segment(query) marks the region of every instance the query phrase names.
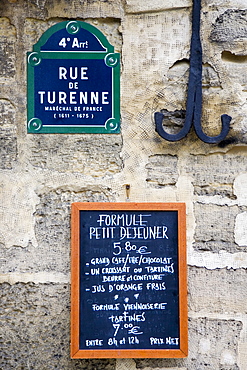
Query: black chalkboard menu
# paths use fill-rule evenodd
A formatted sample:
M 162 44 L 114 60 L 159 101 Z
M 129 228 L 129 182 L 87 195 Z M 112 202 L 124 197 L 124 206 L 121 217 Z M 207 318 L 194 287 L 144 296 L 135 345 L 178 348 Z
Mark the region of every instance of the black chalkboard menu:
M 187 357 L 187 308 L 185 203 L 125 203 L 73 203 L 71 223 L 71 336 L 71 358 L 132 358 Z

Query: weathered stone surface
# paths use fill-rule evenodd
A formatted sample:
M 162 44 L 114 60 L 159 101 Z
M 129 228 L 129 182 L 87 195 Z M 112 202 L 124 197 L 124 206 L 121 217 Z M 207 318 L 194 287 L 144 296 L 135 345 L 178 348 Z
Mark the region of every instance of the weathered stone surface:
M 40 268 L 43 270 L 53 270 L 68 273 L 70 266 L 70 211 L 71 203 L 76 202 L 90 201 L 99 202 L 110 201 L 112 198 L 108 189 L 94 189 L 92 186 L 92 189 L 86 189 L 77 193 L 73 191 L 66 191 L 58 190 L 43 194 L 40 197 L 40 201 L 35 214 L 36 222 L 35 229 L 39 252 L 39 257 L 42 258 L 42 254 L 46 254 L 46 259 L 42 262 L 38 263 L 36 268 Z
M 108 17 L 115 18 L 121 18 L 123 15 L 123 4 L 121 0 L 78 0 L 74 1 L 64 0 L 59 0 L 55 1 L 51 0 L 28 1 L 24 0 L 2 0 L 0 4 L 0 11 L 3 12 L 9 16 L 15 18 L 13 13 L 13 8 L 18 9 L 19 17 L 21 12 L 27 17 L 43 19 L 53 18 L 56 17 L 65 19 L 72 18 L 78 18 L 83 19 L 91 17 L 94 18 L 104 18 Z
M 148 169 L 147 180 L 146 180 L 151 186 L 156 186 L 175 185 L 178 178 L 177 167 L 177 157 L 169 155 L 154 155 L 149 157 L 149 161 L 146 167 L 147 171 Z
M 201 23 L 201 38 L 203 50 L 202 82 L 203 88 L 202 127 L 207 134 L 216 135 L 221 131 L 220 114 L 232 115 L 231 128 L 226 140 L 217 145 L 206 144 L 199 140 L 192 128 L 187 137 L 178 142 L 168 142 L 155 133 L 154 112 L 161 111 L 167 116 L 164 122 L 167 130 L 180 129 L 184 122 L 189 72 L 192 0 L 0 0 L 0 82 L 1 86 L 0 107 L 0 179 L 0 244 L 2 260 L 0 281 L 12 284 L 2 284 L 1 314 L 3 319 L 0 369 L 25 369 L 150 370 L 243 370 L 247 370 L 246 343 L 247 334 L 246 295 L 245 289 L 247 258 L 246 224 L 247 198 L 247 122 L 246 97 L 247 85 L 246 62 L 247 39 L 246 32 L 246 0 L 202 0 Z M 130 185 L 129 200 L 135 202 L 186 202 L 187 216 L 187 241 L 189 268 L 189 359 L 95 360 L 70 360 L 69 349 L 70 206 L 73 201 L 117 202 L 126 200 L 126 184 Z M 26 54 L 50 26 L 70 18 L 83 20 L 99 28 L 117 51 L 121 52 L 121 106 L 122 126 L 120 135 L 26 135 Z
M 31 0 L 32 1 L 18 0 L 2 0 L 0 4 L 0 10 L 1 14 L 6 14 L 9 18 L 17 20 L 19 17 L 19 19 L 25 16 L 26 17 L 30 17 L 30 16 L 39 18 L 39 17 L 43 18 L 43 17 L 47 16 L 47 10 L 45 6 L 45 4 L 46 0 L 42 0 L 35 2 Z
M 240 174 L 247 171 L 247 157 L 243 156 L 244 153 L 238 154 L 227 154 L 229 155 L 214 153 L 210 155 L 202 155 L 190 156 L 188 161 L 184 169 L 185 172 L 192 177 L 192 181 L 195 188 L 195 193 L 198 195 L 220 195 L 235 199 L 233 192 L 233 183 L 235 178 Z
M 166 132 L 172 134 L 178 133 L 181 129 L 185 122 L 187 94 L 187 89 L 189 78 L 189 61 L 186 57 L 177 61 L 168 69 L 167 78 L 168 80 L 163 90 L 159 92 L 158 97 L 161 105 L 163 99 L 164 108 L 159 110 L 164 114 L 163 126 Z M 214 135 L 220 127 L 219 119 L 215 120 L 215 114 L 212 118 L 210 113 L 212 110 L 211 106 L 214 105 L 214 112 L 219 109 L 217 102 L 222 89 L 221 83 L 219 75 L 213 66 L 206 62 L 202 67 L 202 86 L 205 97 L 203 104 L 202 118 L 201 123 L 206 134 L 210 135 Z M 170 105 L 169 100 L 174 101 L 176 95 L 176 107 L 182 107 L 183 109 L 179 110 L 167 111 L 165 107 Z M 221 97 L 221 110 L 223 103 L 224 97 Z M 188 136 L 188 137 L 192 137 L 192 128 Z M 171 117 L 167 117 L 168 113 Z M 179 117 L 179 112 L 181 112 Z
M 11 169 L 17 157 L 17 145 L 16 126 L 17 128 L 16 119 L 16 110 L 12 102 L 4 95 L 4 89 L 8 83 L 12 84 L 16 74 L 16 30 L 7 17 L 1 17 L 0 20 L 0 82 L 1 86 L 0 107 L 0 169 Z
M 144 12 L 159 11 L 168 9 L 177 8 L 189 7 L 191 4 L 189 0 L 177 0 L 179 1 L 171 0 L 166 0 L 161 2 L 160 0 L 146 0 L 145 2 L 141 0 L 126 0 L 126 11 L 131 13 Z
M 37 206 L 34 214 L 35 220 L 35 232 L 37 245 L 27 241 L 25 245 L 14 245 L 7 248 L 3 248 L 2 253 L 2 266 L 1 273 L 15 272 L 30 273 L 36 273 L 40 271 L 64 273 L 63 274 L 68 275 L 70 270 L 70 211 L 71 203 L 87 201 L 103 202 L 113 200 L 108 189 L 92 187 L 91 189 L 82 189 L 76 192 L 72 190 L 71 191 L 59 189 L 48 192 L 40 195 L 40 202 Z
M 247 273 L 246 269 L 229 270 L 225 269 L 209 270 L 205 268 L 190 267 L 188 271 L 189 297 L 189 309 L 191 312 L 195 312 L 211 314 L 246 314 L 247 310 L 246 301 L 247 303 L 247 294 L 246 285 Z
M 15 115 L 15 109 L 10 101 L 4 99 L 0 99 L 0 169 L 11 169 L 13 166 L 17 158 L 17 137 Z
M 121 20 L 120 14 L 118 14 L 114 17 L 111 11 L 109 12 L 106 11 L 106 17 L 98 18 L 100 19 L 95 19 L 95 15 L 91 18 L 86 18 L 85 21 L 91 24 L 100 30 L 106 37 L 110 44 L 114 46 L 114 51 L 116 52 L 120 52 L 121 54 L 122 48 L 122 41 Z M 115 0 L 112 4 L 112 6 L 114 2 L 114 9 L 117 9 Z M 102 5 L 105 6 L 107 5 L 107 2 L 102 2 Z M 121 9 L 121 3 L 118 8 Z
M 136 365 L 137 369 L 145 369 L 145 367 L 167 369 L 174 367 L 183 368 L 185 367 L 189 370 L 202 370 L 206 369 L 223 370 L 240 370 L 237 361 L 238 341 L 240 337 L 240 332 L 242 328 L 242 323 L 234 320 L 215 320 L 202 317 L 201 318 L 189 320 L 189 331 L 190 335 L 189 348 L 189 355 L 187 359 L 158 359 L 136 360 Z
M 26 247 L 30 243 L 36 245 L 35 240 L 35 236 L 33 228 L 34 224 L 33 213 L 35 212 L 35 208 L 38 198 L 35 192 L 35 175 L 31 176 L 25 172 L 13 171 L 1 171 L 0 180 L 0 186 L 1 190 L 0 195 L 0 218 L 1 222 L 0 237 L 0 242 L 3 247 L 8 248 L 14 246 L 18 248 Z
M 235 84 L 239 84 L 243 93 L 247 91 L 247 77 L 245 73 L 246 69 L 247 61 L 247 55 L 241 56 L 243 55 L 237 55 L 228 51 L 223 51 L 221 55 L 222 61 L 224 64 L 228 75 Z
M 173 366 L 165 369 L 172 370 L 189 370 L 185 367 L 179 367 L 175 366 L 174 368 Z M 154 368 L 150 366 L 144 368 L 141 370 L 161 370 L 166 368 L 154 367 L 156 368 Z M 132 369 L 134 370 L 137 369 L 136 366 Z M 130 370 L 132 370 L 131 368 Z
M 189 53 L 190 28 L 189 23 L 189 11 L 187 8 L 178 10 L 171 9 L 167 11 L 163 12 L 146 13 L 133 15 L 128 15 L 123 22 L 123 89 L 123 109 L 129 113 L 134 115 L 142 113 L 148 103 L 161 109 L 166 109 L 170 111 L 183 108 L 179 104 L 174 87 L 167 83 L 167 75 L 169 68 L 177 61 L 187 57 Z M 129 95 L 129 91 L 134 92 Z M 150 135 L 151 137 L 151 130 L 149 130 Z
M 169 82 L 172 82 L 181 85 L 181 90 L 185 85 L 187 86 L 189 78 L 189 69 L 190 65 L 188 59 L 183 59 L 178 61 L 177 61 L 170 67 L 167 75 L 168 77 Z M 203 89 L 211 87 L 218 88 L 216 87 L 221 88 L 221 84 L 217 71 L 209 64 L 207 63 L 202 65 L 202 85 Z
M 243 59 L 246 55 L 246 49 L 247 41 L 245 29 L 246 27 L 246 5 L 244 1 L 240 0 L 234 1 L 234 7 L 227 1 L 215 1 L 207 0 L 202 4 L 201 21 L 201 34 L 203 53 L 203 61 L 212 65 L 219 78 L 221 89 L 216 89 L 209 85 L 206 91 L 203 88 L 203 98 L 202 123 L 204 131 L 208 134 L 215 135 L 220 133 L 221 128 L 220 115 L 225 114 L 231 115 L 232 119 L 228 136 L 229 141 L 221 144 L 224 145 L 239 142 L 246 142 L 246 124 L 243 118 L 246 114 L 246 106 L 244 102 L 246 99 L 246 75 L 244 71 L 244 67 L 246 63 Z M 211 40 L 213 36 L 215 41 Z
M 75 18 L 73 17 L 82 18 L 88 17 L 99 18 L 104 18 L 109 17 L 116 18 L 116 17 L 120 18 L 122 14 L 123 10 L 123 4 L 121 0 L 80 0 L 72 2 L 68 0 L 63 0 L 57 1 L 49 0 L 45 3 L 48 9 L 48 17 L 60 16 L 62 12 L 62 14 L 66 14 L 66 18 L 67 17 Z
M 10 24 L 10 20 L 4 17 L 0 19 L 0 74 L 0 79 L 5 78 L 11 78 L 15 77 L 15 61 L 16 59 L 15 54 L 16 30 L 14 26 Z
M 247 204 L 247 173 L 241 173 L 240 175 L 236 177 L 233 185 L 234 191 L 235 196 L 237 197 L 237 201 L 239 206 L 246 206 Z
M 235 242 L 241 247 L 247 247 L 247 232 L 246 228 L 247 220 L 247 212 L 241 212 L 243 213 L 239 213 L 236 217 L 235 224 L 235 231 L 234 229 L 235 235 Z
M 36 167 L 54 169 L 58 171 L 64 171 L 79 172 L 83 174 L 97 177 L 116 173 L 121 171 L 123 165 L 120 156 L 122 141 L 121 135 L 49 135 L 51 136 L 39 134 L 41 135 L 29 135 L 31 153 L 29 159 L 31 164 Z
M 210 37 L 210 40 L 216 42 L 229 42 L 240 39 L 246 38 L 247 32 L 247 9 L 227 9 L 226 11 L 218 16 L 213 26 Z
M 69 323 L 70 307 L 69 286 L 65 284 L 24 284 L 20 283 L 12 286 L 5 284 L 1 284 L 1 301 L 4 307 L 0 315 L 5 324 L 1 328 L 2 346 L 2 353 L 0 364 L 3 369 L 9 369 L 14 368 L 23 370 L 29 367 L 33 369 L 85 369 L 89 370 L 102 369 L 110 370 L 115 368 L 115 360 L 70 360 L 69 347 Z M 188 359 L 180 360 L 152 359 L 136 360 L 136 369 L 151 368 L 186 368 L 192 370 L 211 368 L 217 370 L 240 370 L 236 363 L 238 342 L 242 325 L 239 321 L 229 320 L 215 320 L 203 318 L 190 320 L 190 354 Z
M 1 312 L 0 317 L 4 325 L 1 325 L 1 345 L 0 368 L 6 370 L 15 369 L 20 370 L 33 369 L 31 370 L 76 369 L 94 370 L 99 369 L 111 370 L 115 369 L 115 360 L 70 360 L 70 290 L 68 285 L 64 284 L 43 284 L 36 285 L 32 283 L 28 284 L 19 283 L 12 286 L 8 284 L 2 284 L 0 289 L 1 299 L 1 304 L 4 308 Z
M 239 251 L 239 246 L 235 243 L 234 238 L 234 231 L 235 219 L 238 213 L 238 207 L 236 206 L 228 207 L 230 206 L 221 206 L 210 204 L 209 205 L 196 203 L 195 208 L 196 224 L 194 248 L 197 250 L 209 250 L 213 252 L 219 252 L 219 250 L 225 250 L 231 253 Z M 241 250 L 247 251 L 243 246 Z

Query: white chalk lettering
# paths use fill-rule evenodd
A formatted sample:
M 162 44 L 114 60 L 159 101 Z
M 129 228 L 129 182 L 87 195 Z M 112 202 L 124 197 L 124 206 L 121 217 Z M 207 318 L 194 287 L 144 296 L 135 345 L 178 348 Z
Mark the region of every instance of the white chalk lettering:
M 172 264 L 168 266 L 169 265 L 163 266 L 145 266 L 145 270 L 146 269 L 148 273 L 156 273 L 163 272 L 174 273 L 174 265 L 172 262 Z
M 117 281 L 125 282 L 126 280 L 126 275 L 121 275 L 105 276 L 105 274 L 102 278 L 102 282 L 104 283 L 105 282 L 114 282 L 112 281 L 119 282 Z
M 160 338 L 150 337 L 150 344 L 153 345 L 158 345 L 165 344 L 165 342 L 163 338 Z
M 97 221 L 101 227 L 102 225 L 109 226 L 132 226 L 130 225 L 137 226 L 144 226 L 146 225 L 148 221 L 143 219 L 145 218 L 143 217 L 149 217 L 152 215 L 148 215 L 138 214 L 139 215 L 133 214 L 124 214 L 118 215 L 120 214 L 113 214 L 109 215 L 105 214 L 101 214 L 100 213 L 99 218 Z
M 131 291 L 140 291 L 144 288 L 143 287 L 142 283 L 137 284 L 133 283 L 129 283 L 131 284 L 109 284 L 109 292 L 111 292 L 115 290 L 118 291 L 126 291 L 124 292 Z
M 166 337 L 166 344 L 173 345 L 178 345 L 179 343 L 179 338 Z
M 134 275 L 133 278 L 134 281 L 152 280 L 159 280 L 161 281 L 165 275 L 163 274 L 159 274 L 149 275 L 143 274 L 145 275 Z
M 171 263 L 172 258 L 158 257 L 149 257 L 141 256 L 139 262 L 139 264 L 156 264 L 156 263 L 168 265 Z M 163 272 L 161 271 L 160 271 L 158 272 Z
M 102 285 L 93 285 L 92 288 L 92 293 L 104 293 L 105 291 L 105 287 Z
M 108 274 L 129 273 L 130 267 L 126 266 L 128 267 L 123 266 L 125 267 L 108 267 L 102 268 L 102 274 Z
M 146 239 L 144 240 L 151 239 L 168 239 L 167 232 L 168 228 L 165 226 L 157 226 L 137 227 L 126 227 L 120 226 L 120 240 L 127 239 Z
M 92 258 L 90 262 L 91 262 L 92 265 L 98 265 L 102 264 L 106 266 L 107 266 L 111 263 L 110 262 L 109 258 L 105 257 L 101 257 L 103 258 Z
M 89 238 L 91 239 L 95 238 L 96 239 L 105 239 L 114 238 L 114 233 L 115 227 L 106 227 L 108 228 L 102 227 L 104 228 L 98 227 L 89 227 Z
M 92 346 L 103 346 L 103 339 L 95 339 L 93 340 L 86 340 L 86 345 L 87 347 Z
M 165 310 L 166 308 L 167 303 L 161 302 L 163 303 L 139 303 L 138 302 L 131 304 L 127 304 L 123 303 L 124 309 L 125 311 L 134 310 Z
M 106 311 L 115 310 L 119 310 L 119 307 L 120 303 L 115 303 L 117 304 L 99 304 L 101 305 L 96 304 L 92 304 L 92 307 L 93 311 Z
M 146 286 L 147 290 L 153 290 L 157 291 L 162 290 L 166 290 L 166 287 L 164 282 L 160 283 L 147 283 Z
M 123 314 L 118 316 L 119 315 L 113 315 L 109 317 L 109 321 L 110 319 L 112 323 L 127 322 L 144 322 L 145 320 L 145 312 L 140 313 L 142 314 L 137 314 L 135 313 L 132 315 L 127 312 L 123 312 Z

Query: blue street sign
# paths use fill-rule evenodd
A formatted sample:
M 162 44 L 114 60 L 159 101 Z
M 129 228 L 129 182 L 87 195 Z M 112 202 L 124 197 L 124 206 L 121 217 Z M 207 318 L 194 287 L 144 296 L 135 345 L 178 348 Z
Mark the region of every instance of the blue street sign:
M 120 133 L 120 54 L 114 52 L 114 48 L 100 31 L 92 25 L 79 21 L 68 21 L 54 25 L 43 34 L 37 44 L 33 45 L 33 52 L 27 53 L 28 93 L 27 99 L 28 127 L 28 133 Z

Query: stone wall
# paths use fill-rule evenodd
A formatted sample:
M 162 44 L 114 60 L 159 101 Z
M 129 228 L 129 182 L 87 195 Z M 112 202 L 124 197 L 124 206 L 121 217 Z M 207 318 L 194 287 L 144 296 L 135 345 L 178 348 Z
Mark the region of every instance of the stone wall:
M 25 369 L 150 370 L 247 370 L 247 230 L 247 44 L 247 15 L 246 0 L 202 0 L 201 33 L 203 52 L 203 110 L 202 125 L 208 136 L 220 133 L 220 115 L 225 114 L 232 116 L 230 132 L 226 140 L 218 144 L 204 144 L 192 130 L 185 139 L 178 142 L 167 142 L 155 132 L 153 114 L 157 111 L 165 112 L 169 125 L 182 125 L 186 103 L 191 27 L 191 0 L 2 0 L 0 4 L 0 154 L 0 242 L 2 261 L 0 277 L 1 289 L 1 370 Z M 70 204 L 76 201 L 111 202 L 126 201 L 126 184 L 130 185 L 130 202 L 187 202 L 188 291 L 189 323 L 189 356 L 185 359 L 70 360 Z M 26 134 L 26 54 L 51 25 L 71 18 L 86 21 L 100 29 L 121 55 L 121 105 L 122 129 L 120 135 L 80 134 L 61 135 Z

